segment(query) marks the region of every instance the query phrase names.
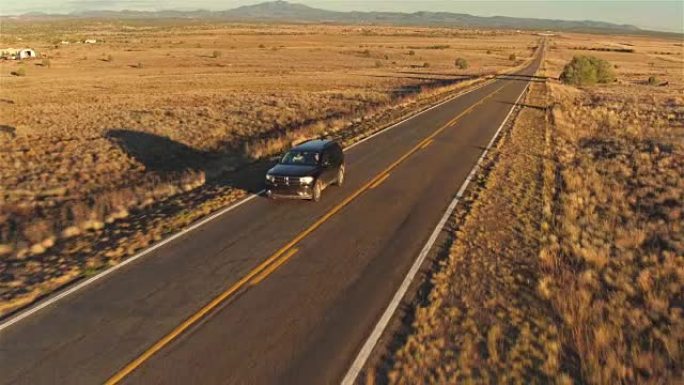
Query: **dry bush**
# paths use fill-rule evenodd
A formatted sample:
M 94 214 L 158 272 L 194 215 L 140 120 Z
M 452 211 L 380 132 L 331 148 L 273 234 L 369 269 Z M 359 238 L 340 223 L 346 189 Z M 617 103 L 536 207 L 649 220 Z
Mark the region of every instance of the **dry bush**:
M 27 75 L 27 72 L 25 67 L 21 67 L 16 70 L 11 72 L 11 75 L 21 77 L 23 77 Z
M 467 69 L 469 65 L 466 59 L 460 57 L 456 59 L 454 63 L 455 67 L 459 69 Z

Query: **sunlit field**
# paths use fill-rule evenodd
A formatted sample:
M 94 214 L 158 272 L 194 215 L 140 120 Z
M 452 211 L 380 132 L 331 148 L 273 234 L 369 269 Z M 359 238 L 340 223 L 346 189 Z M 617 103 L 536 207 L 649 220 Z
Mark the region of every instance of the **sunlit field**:
M 432 288 L 422 304 L 413 309 L 411 326 L 401 334 L 405 341 L 367 372 L 367 382 L 405 384 L 446 383 L 673 384 L 682 378 L 684 319 L 681 308 L 684 283 L 684 233 L 681 227 L 684 189 L 684 61 L 681 41 L 640 37 L 566 34 L 550 37 L 544 63 L 538 75 L 551 77 L 544 82 L 533 83 L 513 129 L 502 138 L 498 149 L 490 158 L 491 170 L 475 190 L 452 236 L 452 244 L 430 280 Z M 563 85 L 557 80 L 566 64 L 576 55 L 593 55 L 609 61 L 618 79 L 613 83 L 582 87 Z
M 0 155 L 3 166 L 0 171 L 0 269 L 2 273 L 0 311 L 11 310 L 72 279 L 97 272 L 207 214 L 245 195 L 252 186 L 235 177 L 256 162 L 266 160 L 301 140 L 321 136 L 334 137 L 348 143 L 453 94 L 490 75 L 523 65 L 541 38 L 533 33 L 447 29 L 304 25 L 248 25 L 155 21 L 79 21 L 3 22 L 2 46 L 34 48 L 41 57 L 26 61 L 0 61 Z M 94 44 L 82 43 L 87 39 L 97 40 Z

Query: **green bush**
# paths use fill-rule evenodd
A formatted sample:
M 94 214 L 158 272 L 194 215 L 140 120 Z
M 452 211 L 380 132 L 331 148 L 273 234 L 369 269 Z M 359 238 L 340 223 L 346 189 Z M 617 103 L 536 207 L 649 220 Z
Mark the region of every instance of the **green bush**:
M 648 79 L 648 84 L 651 85 L 656 85 L 658 83 L 658 79 L 654 76 L 650 76 Z
M 560 80 L 567 84 L 580 85 L 590 85 L 598 83 L 609 83 L 615 81 L 615 75 L 610 63 L 602 59 L 592 56 L 575 56 L 564 68 L 560 76 Z
M 516 54 L 515 53 L 511 53 L 509 56 L 509 60 L 511 61 L 515 61 L 517 58 Z
M 460 57 L 455 60 L 454 65 L 459 69 L 467 69 L 469 65 L 466 59 Z

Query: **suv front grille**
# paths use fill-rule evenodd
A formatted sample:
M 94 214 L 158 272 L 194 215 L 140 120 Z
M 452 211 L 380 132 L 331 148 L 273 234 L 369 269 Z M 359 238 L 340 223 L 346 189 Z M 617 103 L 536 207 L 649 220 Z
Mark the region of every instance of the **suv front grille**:
M 277 185 L 298 186 L 302 185 L 301 184 L 299 180 L 299 177 L 278 176 L 274 176 L 274 183 Z

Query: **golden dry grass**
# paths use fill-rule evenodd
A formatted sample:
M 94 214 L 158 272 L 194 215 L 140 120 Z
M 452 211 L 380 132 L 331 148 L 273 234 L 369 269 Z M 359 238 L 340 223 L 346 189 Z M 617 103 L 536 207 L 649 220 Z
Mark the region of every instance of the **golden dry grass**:
M 0 61 L 0 172 L 3 183 L 0 187 L 0 313 L 30 301 L 70 277 L 104 268 L 184 225 L 245 194 L 245 187 L 231 175 L 255 161 L 278 153 L 296 141 L 315 136 L 334 136 L 347 143 L 462 89 L 470 83 L 464 79 L 512 68 L 530 56 L 538 36 L 505 32 L 486 32 L 423 28 L 355 27 L 308 25 L 250 25 L 150 22 L 69 21 L 50 23 L 4 23 L 0 40 L 4 46 L 32 46 L 44 57 L 24 63 Z M 54 44 L 62 40 L 75 41 L 87 38 L 99 39 L 97 44 Z M 454 58 L 463 57 L 471 64 L 466 71 L 454 67 Z M 25 67 L 27 76 L 17 77 L 9 73 Z M 519 59 L 511 62 L 507 56 L 514 51 Z
M 545 178 L 549 185 L 547 219 L 549 229 L 540 258 L 543 265 L 542 291 L 562 318 L 564 343 L 574 349 L 580 358 L 582 375 L 586 382 L 594 384 L 640 383 L 645 384 L 673 383 L 681 377 L 684 358 L 684 317 L 682 311 L 684 284 L 684 233 L 681 220 L 684 197 L 684 67 L 681 48 L 672 41 L 652 41 L 635 39 L 632 43 L 636 53 L 617 55 L 600 53 L 596 55 L 616 63 L 620 81 L 616 85 L 579 90 L 556 84 L 551 85 L 550 99 L 555 105 L 553 109 L 554 136 L 550 142 L 554 162 L 549 165 Z M 550 51 L 550 57 L 555 60 L 568 54 L 561 46 L 556 52 Z M 656 75 L 662 80 L 662 85 L 647 84 L 647 77 Z M 676 60 L 660 60 L 661 56 Z
M 427 304 L 415 310 L 414 320 L 403 344 L 372 371 L 371 377 L 398 384 L 445 383 L 672 384 L 682 380 L 684 335 L 684 232 L 681 227 L 684 196 L 684 73 L 681 42 L 643 38 L 591 36 L 591 47 L 600 49 L 628 44 L 635 52 L 590 51 L 616 65 L 617 83 L 580 89 L 549 81 L 545 86 L 535 85 L 526 104 L 549 107 L 546 112 L 532 109 L 522 110 L 509 138 L 504 139 L 497 161 L 469 214 L 454 237 L 453 247 L 434 275 Z M 552 38 L 541 73 L 555 78 L 580 47 L 587 46 L 587 36 L 570 34 Z M 649 75 L 662 80 L 655 85 L 647 81 Z
M 539 278 L 539 263 L 541 207 L 541 174 L 544 151 L 545 111 L 527 108 L 522 110 L 510 135 L 503 139 L 495 153 L 496 165 L 487 178 L 465 221 L 455 234 L 455 240 L 446 259 L 432 278 L 432 288 L 426 305 L 416 309 L 412 329 L 405 343 L 391 358 L 393 365 L 387 374 L 388 382 L 394 384 L 431 384 L 454 383 L 485 384 L 513 383 L 524 384 L 546 384 L 569 378 L 562 367 L 560 331 L 549 303 L 537 293 L 535 283 Z M 544 107 L 543 84 L 533 84 L 529 96 L 522 101 L 529 105 Z

